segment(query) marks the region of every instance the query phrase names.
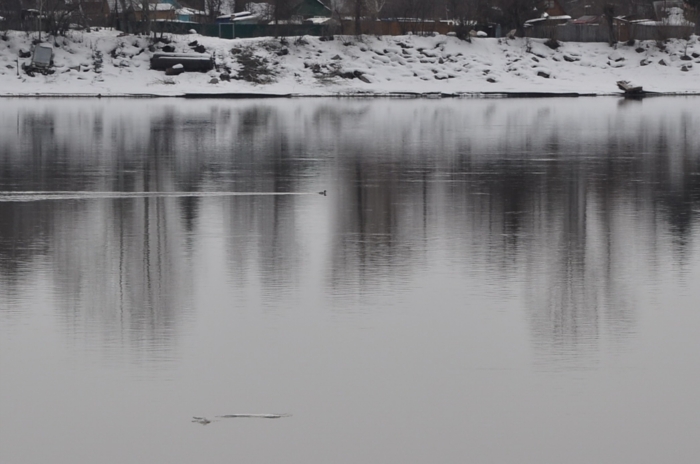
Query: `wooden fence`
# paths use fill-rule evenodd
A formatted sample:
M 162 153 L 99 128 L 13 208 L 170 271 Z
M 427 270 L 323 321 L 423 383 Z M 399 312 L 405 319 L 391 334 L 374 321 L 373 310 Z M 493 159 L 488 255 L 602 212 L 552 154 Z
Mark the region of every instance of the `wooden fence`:
M 568 42 L 609 42 L 609 34 L 608 27 L 604 25 L 583 25 L 570 23 L 562 25 L 538 25 L 526 28 L 526 37 L 552 39 Z M 675 26 L 665 25 L 659 26 L 628 23 L 620 23 L 614 25 L 615 40 L 620 41 L 627 41 L 631 39 L 642 40 L 663 40 L 673 38 L 687 38 L 694 32 L 694 26 Z
M 155 32 L 161 32 L 179 34 L 187 34 L 191 29 L 202 35 L 229 39 L 238 38 L 271 37 L 314 36 L 323 36 L 329 33 L 326 27 L 319 25 L 291 24 L 270 25 L 256 24 L 235 24 L 231 23 L 211 24 L 203 24 L 188 22 L 179 22 L 159 21 L 151 24 L 151 30 Z
M 625 41 L 630 39 L 643 40 L 663 40 L 672 38 L 681 39 L 688 39 L 694 32 L 694 26 L 673 26 L 669 25 L 655 26 L 647 25 L 629 24 L 627 28 L 627 35 L 618 40 Z
M 453 30 L 453 26 L 445 21 L 423 20 L 365 20 L 361 22 L 361 29 L 363 34 L 396 36 L 397 35 L 405 35 L 409 33 L 420 35 L 433 33 L 446 34 Z M 355 30 L 355 20 L 342 20 L 339 28 L 338 33 L 343 34 L 354 34 Z
M 340 24 L 330 25 L 298 24 L 281 24 L 277 26 L 273 24 L 235 24 L 231 23 L 209 24 L 202 24 L 190 22 L 168 21 L 156 21 L 151 24 L 151 31 L 160 32 L 183 34 L 193 30 L 202 35 L 232 39 L 273 36 L 325 36 L 333 34 L 351 35 L 355 33 L 355 22 L 351 20 L 342 20 Z M 453 26 L 443 21 L 402 21 L 368 20 L 361 22 L 361 29 L 363 34 L 379 35 L 403 35 L 410 33 L 419 35 L 433 33 L 446 34 L 453 30 Z

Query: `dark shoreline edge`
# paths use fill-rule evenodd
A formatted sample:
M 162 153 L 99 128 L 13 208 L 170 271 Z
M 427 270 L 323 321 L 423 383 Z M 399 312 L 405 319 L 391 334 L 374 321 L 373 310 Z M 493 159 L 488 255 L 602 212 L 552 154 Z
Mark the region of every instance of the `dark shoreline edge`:
M 593 97 L 617 97 L 637 99 L 652 97 L 667 96 L 687 97 L 692 96 L 700 96 L 700 92 L 659 92 L 647 91 L 641 94 L 627 95 L 621 92 L 600 93 L 556 92 L 524 92 L 490 91 L 488 92 L 457 92 L 453 93 L 439 92 L 391 92 L 377 93 L 369 92 L 324 94 L 281 94 L 244 92 L 236 93 L 229 92 L 223 93 L 186 93 L 174 95 L 144 94 L 46 94 L 38 93 L 32 94 L 0 95 L 0 99 L 9 98 L 137 98 L 147 99 L 152 98 L 215 99 L 284 99 L 327 98 L 368 99 L 462 99 L 496 98 L 570 98 Z

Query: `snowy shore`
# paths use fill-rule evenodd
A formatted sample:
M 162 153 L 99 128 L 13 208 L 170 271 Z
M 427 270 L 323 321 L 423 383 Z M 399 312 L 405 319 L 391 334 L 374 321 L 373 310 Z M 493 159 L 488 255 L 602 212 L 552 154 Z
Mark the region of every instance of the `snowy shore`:
M 649 41 L 612 47 L 601 43 L 562 43 L 553 50 L 541 39 L 511 39 L 474 38 L 471 43 L 447 36 L 424 37 L 414 36 L 383 37 L 365 36 L 361 37 L 337 36 L 332 40 L 311 37 L 279 39 L 267 38 L 230 40 L 193 35 L 168 35 L 175 52 L 192 52 L 195 43 L 214 56 L 216 68 L 206 73 L 190 72 L 172 76 L 149 68 L 152 52 L 161 50 L 165 43 L 150 44 L 149 38 L 131 35 L 121 36 L 116 31 L 101 30 L 90 32 L 71 32 L 65 37 L 51 38 L 49 42 L 54 46 L 54 74 L 28 76 L 20 66 L 30 58 L 17 58 L 30 50 L 34 35 L 12 31 L 0 35 L 0 96 L 205 96 L 210 93 L 225 96 L 323 96 L 424 95 L 541 94 L 604 95 L 620 94 L 615 82 L 623 79 L 642 86 L 644 90 L 669 94 L 700 94 L 700 43 L 695 36 L 688 40 Z

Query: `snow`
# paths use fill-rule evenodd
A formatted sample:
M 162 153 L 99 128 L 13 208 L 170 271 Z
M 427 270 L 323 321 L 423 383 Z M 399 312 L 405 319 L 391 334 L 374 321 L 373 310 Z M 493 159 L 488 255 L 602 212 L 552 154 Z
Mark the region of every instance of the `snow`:
M 192 8 L 183 7 L 176 10 L 176 13 L 182 15 L 206 15 L 206 12 L 201 10 L 197 10 Z
M 334 20 L 334 19 L 330 17 L 312 17 L 304 20 L 304 23 L 308 23 L 312 24 L 321 25 L 335 21 Z
M 36 74 L 33 78 L 17 68 L 19 51 L 30 51 L 33 36 L 11 31 L 0 42 L 0 96 L 45 95 L 142 95 L 179 96 L 189 93 L 259 93 L 308 96 L 412 94 L 468 94 L 523 92 L 572 93 L 601 95 L 619 93 L 615 82 L 625 80 L 651 91 L 679 94 L 700 93 L 700 67 L 693 67 L 700 59 L 687 56 L 700 56 L 700 44 L 694 35 L 690 40 L 668 40 L 661 48 L 653 41 L 611 47 L 603 43 L 564 43 L 556 50 L 547 47 L 544 40 L 473 38 L 471 43 L 449 36 L 422 37 L 415 35 L 388 37 L 362 36 L 337 36 L 331 41 L 322 41 L 319 37 L 287 38 L 286 43 L 273 38 L 227 40 L 191 34 L 170 36 L 176 53 L 193 52 L 188 43 L 195 41 L 215 57 L 216 69 L 205 73 L 187 73 L 166 77 L 163 72 L 150 69 L 151 43 L 148 37 L 121 34 L 110 29 L 88 32 L 72 31 L 65 37 L 52 38 L 49 43 L 54 46 L 54 74 Z M 159 51 L 163 44 L 158 42 L 151 50 Z M 21 58 L 18 63 L 29 63 L 32 58 Z
M 565 21 L 573 19 L 569 15 L 551 16 L 544 12 L 542 17 L 529 20 L 525 21 L 525 26 L 535 24 L 540 22 L 551 21 Z
M 174 5 L 167 3 L 148 3 L 148 11 L 172 11 L 178 9 Z M 143 6 L 140 4 L 136 4 L 133 8 L 137 11 L 143 10 Z

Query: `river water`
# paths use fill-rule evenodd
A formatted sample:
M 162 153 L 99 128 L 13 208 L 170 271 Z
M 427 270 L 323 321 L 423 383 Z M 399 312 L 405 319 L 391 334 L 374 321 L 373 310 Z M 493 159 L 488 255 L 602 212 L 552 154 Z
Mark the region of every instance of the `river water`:
M 570 99 L 363 100 L 335 99 L 247 101 L 4 99 L 0 103 L 0 460 L 2 464 L 67 463 L 431 463 L 630 463 L 693 462 L 700 454 L 700 249 L 700 116 L 697 97 L 630 100 L 610 98 Z M 233 414 L 281 414 L 281 418 L 216 417 Z M 204 416 L 212 423 L 191 422 Z

